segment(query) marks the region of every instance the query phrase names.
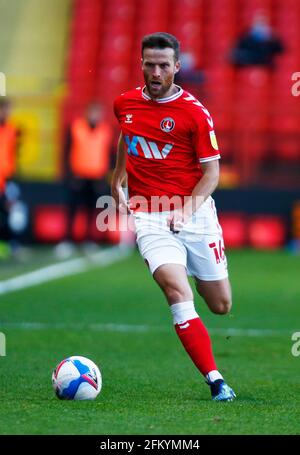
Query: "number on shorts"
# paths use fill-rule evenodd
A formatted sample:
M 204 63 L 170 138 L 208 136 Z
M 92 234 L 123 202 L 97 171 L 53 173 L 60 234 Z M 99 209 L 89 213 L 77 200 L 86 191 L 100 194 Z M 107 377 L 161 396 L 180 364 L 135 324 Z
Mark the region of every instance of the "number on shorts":
M 211 243 L 210 242 L 209 247 L 213 249 L 217 265 L 218 264 L 219 264 L 221 260 L 224 260 L 224 247 L 221 240 L 220 239 L 218 245 L 216 245 L 216 242 Z

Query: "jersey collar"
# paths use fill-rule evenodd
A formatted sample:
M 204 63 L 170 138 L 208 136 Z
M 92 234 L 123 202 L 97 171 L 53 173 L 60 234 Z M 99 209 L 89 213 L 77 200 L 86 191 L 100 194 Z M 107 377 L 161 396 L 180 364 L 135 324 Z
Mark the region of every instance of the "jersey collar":
M 180 90 L 174 94 L 170 96 L 165 98 L 161 98 L 157 100 L 154 100 L 145 93 L 145 90 L 146 86 L 143 87 L 141 92 L 143 98 L 149 101 L 151 101 L 159 103 L 165 103 L 173 101 L 177 99 L 182 96 L 183 92 L 183 90 L 180 86 L 176 85 L 176 87 Z

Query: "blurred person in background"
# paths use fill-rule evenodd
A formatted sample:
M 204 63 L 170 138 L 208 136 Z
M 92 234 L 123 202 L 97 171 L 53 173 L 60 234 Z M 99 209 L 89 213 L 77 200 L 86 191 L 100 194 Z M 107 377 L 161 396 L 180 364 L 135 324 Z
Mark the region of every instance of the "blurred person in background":
M 201 84 L 204 80 L 204 76 L 203 71 L 197 68 L 194 55 L 192 52 L 181 52 L 181 67 L 180 72 L 177 73 L 175 77 L 175 82 L 182 84 L 197 84 L 195 85 Z
M 237 66 L 259 65 L 266 66 L 270 68 L 274 68 L 274 60 L 277 55 L 283 52 L 284 48 L 281 40 L 273 32 L 267 15 L 262 11 L 258 11 L 254 17 L 252 24 L 249 30 L 240 37 L 236 45 L 232 51 L 231 57 L 231 61 Z
M 91 227 L 94 220 L 94 216 L 97 198 L 102 195 L 109 193 L 109 188 L 106 177 L 110 169 L 111 147 L 113 132 L 110 123 L 106 120 L 103 106 L 97 102 L 93 102 L 87 106 L 85 113 L 82 117 L 75 119 L 67 133 L 66 138 L 64 154 L 64 168 L 65 182 L 68 193 L 68 207 L 67 230 L 65 239 L 56 248 L 56 255 L 61 258 L 69 257 L 74 252 L 73 237 L 73 230 L 76 213 L 82 207 L 86 210 L 87 220 L 86 246 L 90 247 L 94 246 L 91 240 Z
M 17 145 L 18 131 L 15 125 L 10 121 L 11 107 L 11 102 L 6 98 L 0 98 L 0 181 L 2 188 L 6 181 L 13 178 L 15 174 L 16 166 L 16 151 Z
M 181 67 L 180 71 L 175 76 L 174 83 L 185 86 L 186 90 L 192 91 L 195 96 L 204 98 L 203 85 L 205 78 L 204 73 L 201 69 L 197 68 L 194 54 L 191 51 L 181 52 Z
M 2 240 L 0 247 L 0 257 L 7 257 L 11 255 L 20 257 L 25 250 L 21 246 L 21 240 L 22 234 L 28 223 L 28 213 L 26 205 L 20 199 L 21 194 L 20 189 L 15 181 L 16 169 L 16 159 L 20 133 L 10 119 L 11 111 L 11 102 L 6 98 L 0 98 L 0 240 Z

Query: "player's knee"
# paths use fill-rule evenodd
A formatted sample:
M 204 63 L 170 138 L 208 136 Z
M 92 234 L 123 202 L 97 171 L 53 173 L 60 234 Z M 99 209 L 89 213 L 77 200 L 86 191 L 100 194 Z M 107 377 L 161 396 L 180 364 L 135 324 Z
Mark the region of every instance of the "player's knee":
M 190 300 L 193 300 L 193 295 L 191 291 L 177 288 L 172 286 L 166 286 L 164 290 L 167 299 L 169 304 L 173 304 Z
M 217 302 L 213 303 L 215 304 L 211 306 L 212 311 L 216 314 L 222 315 L 227 314 L 230 312 L 232 304 L 231 298 L 223 296 L 225 297 L 223 297 L 219 298 Z

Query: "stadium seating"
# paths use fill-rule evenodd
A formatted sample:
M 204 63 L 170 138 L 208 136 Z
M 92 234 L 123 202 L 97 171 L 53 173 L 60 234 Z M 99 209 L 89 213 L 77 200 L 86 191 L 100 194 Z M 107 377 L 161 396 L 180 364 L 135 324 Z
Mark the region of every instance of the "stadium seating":
M 292 80 L 291 75 L 300 68 L 300 3 L 296 0 L 255 0 L 249 1 L 235 0 L 145 0 L 75 0 L 73 10 L 67 73 L 69 88 L 69 95 L 64 104 L 63 116 L 65 125 L 80 112 L 88 100 L 95 98 L 101 100 L 107 105 L 110 118 L 113 122 L 112 100 L 126 90 L 142 84 L 140 41 L 145 34 L 164 29 L 180 38 L 182 51 L 192 53 L 197 69 L 203 71 L 204 81 L 199 88 L 194 86 L 194 93 L 201 98 L 213 117 L 223 160 L 235 168 L 243 185 L 247 186 L 260 178 L 260 171 L 267 161 L 279 163 L 276 169 L 282 169 L 286 162 L 299 164 L 300 144 L 299 122 L 300 114 L 300 99 L 291 95 Z M 243 69 L 234 67 L 230 61 L 230 52 L 240 34 L 246 30 L 258 10 L 263 11 L 268 15 L 275 32 L 283 40 L 284 52 L 278 56 L 273 70 L 255 66 Z
M 65 238 L 67 229 L 67 207 L 63 205 L 39 205 L 35 207 L 33 215 L 33 224 L 32 228 L 34 237 L 37 241 L 47 243 L 57 243 L 61 241 Z M 88 237 L 94 241 L 99 242 L 105 242 L 113 244 L 117 244 L 121 241 L 128 243 L 134 243 L 134 235 L 129 229 L 120 229 L 120 222 L 118 214 L 115 218 L 110 219 L 107 230 L 101 230 L 99 225 L 96 221 L 99 211 L 94 213 L 95 220 L 89 228 L 87 222 L 87 215 L 84 210 L 80 210 L 76 213 L 72 236 L 73 242 L 80 242 L 87 238 L 87 228 L 91 230 L 88 233 Z M 106 219 L 106 226 L 108 222 Z
M 74 2 L 73 23 L 71 28 L 70 49 L 67 71 L 67 78 L 69 82 L 69 88 L 70 98 L 79 100 L 82 106 L 95 95 L 95 89 L 97 69 L 97 60 L 99 44 L 99 38 L 101 33 L 102 21 L 102 3 L 96 0 L 92 0 L 88 2 L 84 0 L 77 0 Z

